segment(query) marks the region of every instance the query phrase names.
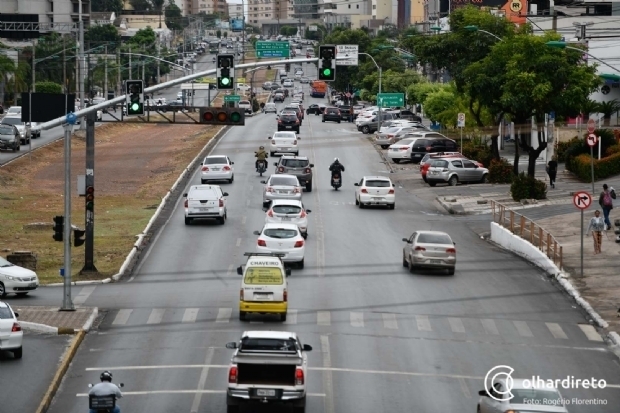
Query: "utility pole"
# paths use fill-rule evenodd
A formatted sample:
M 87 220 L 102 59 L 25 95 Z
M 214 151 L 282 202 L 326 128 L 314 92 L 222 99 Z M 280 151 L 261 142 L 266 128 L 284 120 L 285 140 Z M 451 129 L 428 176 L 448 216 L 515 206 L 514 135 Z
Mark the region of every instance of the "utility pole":
M 117 65 L 118 69 L 117 78 L 117 92 L 116 97 L 121 96 L 122 79 L 121 72 L 121 66 L 120 49 L 120 45 L 117 45 Z
M 74 311 L 75 309 L 72 301 L 71 292 L 71 228 L 71 137 L 73 125 L 68 122 L 64 126 L 64 170 L 65 174 L 64 191 L 64 229 L 63 233 L 64 255 L 64 262 L 63 269 L 64 273 L 63 292 L 63 304 L 60 311 Z
M 104 49 L 104 77 L 104 86 L 103 96 L 107 101 L 108 95 L 108 75 L 107 54 L 107 44 Z
M 160 61 L 161 60 L 157 60 L 157 77 L 156 84 L 159 84 L 160 80 Z M 160 59 L 161 58 L 160 53 L 161 40 L 158 36 L 157 51 L 157 55 L 158 59 Z
M 131 80 L 132 80 L 132 62 L 131 45 L 129 48 L 129 75 L 128 79 Z
M 80 103 L 82 108 L 86 108 L 85 103 L 84 78 L 85 73 L 84 62 L 84 27 L 82 5 L 82 0 L 78 0 L 79 4 L 79 11 L 78 9 L 79 17 L 79 77 Z M 80 129 L 83 130 L 86 128 L 86 122 L 80 122 Z
M 574 22 L 572 26 L 575 26 L 577 30 L 576 32 L 576 36 L 582 44 L 587 45 L 587 40 L 586 36 L 587 32 L 587 27 L 592 25 L 595 23 L 591 22 L 582 23 L 578 22 Z
M 36 92 L 35 91 L 35 74 L 36 70 L 35 68 L 36 62 L 35 58 L 36 40 L 33 40 L 32 51 L 32 93 Z
M 86 169 L 85 178 L 85 184 L 86 188 L 90 187 L 94 188 L 95 150 L 95 128 L 96 112 L 92 112 L 87 115 L 84 123 L 87 125 L 86 132 L 86 152 L 85 165 Z M 85 257 L 84 266 L 79 274 L 87 272 L 98 272 L 94 264 L 94 206 L 97 202 L 93 199 L 93 205 L 92 210 L 85 209 Z M 96 192 L 93 193 L 96 199 Z
M 63 52 L 62 56 L 63 62 L 63 90 L 65 94 L 69 94 L 68 93 L 66 70 L 66 55 L 65 50 L 66 52 L 66 44 L 63 44 Z
M 145 71 L 145 67 L 146 63 L 143 59 L 142 64 L 142 78 L 143 82 L 145 82 L 146 84 Z

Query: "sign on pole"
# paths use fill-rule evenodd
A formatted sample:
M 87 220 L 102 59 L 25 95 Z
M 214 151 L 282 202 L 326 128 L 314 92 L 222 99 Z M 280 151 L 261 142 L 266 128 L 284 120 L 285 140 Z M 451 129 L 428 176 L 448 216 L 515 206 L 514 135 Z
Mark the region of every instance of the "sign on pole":
M 336 45 L 336 66 L 358 66 L 359 62 L 358 58 L 359 46 L 357 45 Z
M 458 122 L 457 127 L 461 128 L 465 127 L 465 113 L 458 113 L 458 117 L 457 120 Z
M 587 129 L 589 133 L 593 133 L 595 131 L 596 127 L 596 121 L 595 123 L 594 119 L 589 119 L 587 123 Z
M 239 102 L 240 100 L 240 96 L 238 95 L 225 95 L 224 98 L 224 102 Z
M 586 192 L 578 192 L 574 194 L 573 199 L 573 203 L 578 209 L 583 210 L 587 209 L 592 203 L 592 198 L 590 194 Z
M 591 133 L 590 133 L 587 138 L 587 142 L 588 146 L 592 147 L 596 146 L 597 142 L 598 142 L 598 138 L 595 134 Z
M 260 58 L 286 57 L 290 57 L 290 47 L 288 41 L 256 41 L 256 56 Z
M 378 102 L 380 107 L 403 107 L 405 102 L 404 93 L 380 93 L 377 97 Z

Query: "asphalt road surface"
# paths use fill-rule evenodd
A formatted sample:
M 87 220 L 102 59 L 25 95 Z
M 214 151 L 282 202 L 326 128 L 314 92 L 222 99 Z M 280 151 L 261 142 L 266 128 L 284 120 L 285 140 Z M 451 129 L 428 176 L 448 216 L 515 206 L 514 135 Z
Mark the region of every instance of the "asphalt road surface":
M 35 412 L 53 377 L 61 357 L 73 336 L 44 335 L 26 332 L 23 341 L 23 358 L 19 360 L 14 359 L 12 353 L 0 351 L 0 388 L 3 394 L 0 411 L 5 412 Z
M 286 324 L 267 318 L 254 318 L 252 322 L 238 321 L 238 297 L 240 278 L 234 269 L 245 262 L 243 252 L 254 251 L 257 237 L 251 234 L 263 226 L 261 178 L 254 172 L 254 150 L 267 143 L 266 137 L 275 131 L 275 117 L 270 114 L 247 119 L 245 127 L 232 128 L 214 150 L 215 154 L 227 154 L 235 163 L 235 182 L 222 185 L 228 193 L 228 222 L 222 226 L 210 223 L 184 226 L 181 202 L 154 242 L 133 277 L 126 282 L 74 289 L 82 304 L 96 306 L 108 312 L 97 330 L 86 337 L 49 412 L 54 413 L 78 413 L 86 410 L 88 383 L 96 381 L 101 370 L 110 369 L 116 381 L 125 383 L 124 397 L 119 404 L 125 412 L 224 412 L 227 368 L 232 353 L 223 346 L 238 339 L 244 330 L 292 330 L 315 349 L 309 354 L 308 413 L 407 411 L 426 412 L 474 412 L 486 372 L 498 365 L 508 365 L 515 369 L 514 378 L 526 378 L 536 375 L 549 380 L 568 377 L 605 379 L 611 387 L 599 390 L 563 390 L 564 397 L 607 400 L 603 406 L 570 406 L 570 412 L 616 412 L 620 402 L 620 368 L 617 359 L 575 306 L 535 267 L 479 238 L 467 220 L 439 214 L 433 206 L 406 191 L 397 191 L 397 209 L 358 209 L 354 204 L 354 185 L 364 175 L 386 174 L 386 168 L 367 139 L 347 123 L 322 123 L 319 116 L 307 116 L 301 129 L 301 155 L 309 156 L 314 164 L 314 191 L 304 194 L 303 203 L 312 210 L 304 270 L 294 270 L 289 280 L 289 314 Z M 401 266 L 403 239 L 419 228 L 448 231 L 456 242 L 458 261 L 455 275 L 411 274 Z M 329 185 L 329 165 L 337 155 L 345 166 L 344 185 L 337 193 Z M 60 299 L 60 289 L 50 288 L 36 292 L 38 303 Z M 305 107 L 317 100 L 307 97 Z M 199 177 L 194 177 L 191 184 L 199 184 Z

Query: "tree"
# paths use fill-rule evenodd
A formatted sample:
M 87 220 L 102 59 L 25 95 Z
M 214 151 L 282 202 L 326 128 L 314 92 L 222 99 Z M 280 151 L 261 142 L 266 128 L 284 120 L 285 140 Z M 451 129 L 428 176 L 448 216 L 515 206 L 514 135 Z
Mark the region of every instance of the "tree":
M 222 31 L 218 29 L 216 32 L 216 36 L 217 38 L 221 38 L 222 36 Z
M 39 93 L 46 93 L 61 94 L 63 91 L 62 85 L 54 82 L 43 81 L 45 82 L 36 82 L 35 86 L 36 88 L 36 92 Z
M 120 44 L 121 37 L 118 31 L 114 25 L 110 24 L 104 25 L 94 25 L 89 27 L 85 34 L 85 41 L 89 42 L 93 47 L 108 42 L 113 43 L 117 43 L 108 46 L 108 51 L 116 48 L 116 44 Z
M 91 11 L 96 12 L 114 12 L 118 15 L 122 13 L 123 7 L 123 0 L 91 0 Z
M 426 99 L 424 101 L 424 111 L 431 120 L 435 122 L 441 122 L 440 117 L 442 117 L 443 112 L 448 110 L 453 105 L 455 98 L 455 93 L 447 88 L 443 88 L 438 90 L 434 91 L 427 95 Z
M 226 38 L 227 38 L 228 32 L 224 31 L 226 32 L 223 32 L 223 37 Z
M 163 12 L 165 1 L 166 0 L 150 0 L 153 10 L 156 11 L 159 16 L 159 23 L 158 28 L 159 28 L 163 27 L 161 25 Z
M 169 0 L 169 2 L 166 6 L 164 10 L 165 19 L 165 23 L 168 29 L 173 30 L 180 30 L 183 28 L 182 23 L 182 12 L 180 8 L 174 3 L 174 0 Z
M 603 114 L 604 126 L 609 126 L 612 115 L 620 110 L 620 102 L 617 98 L 607 102 L 602 102 L 598 103 L 597 107 L 597 111 Z
M 123 44 L 123 48 L 122 63 L 123 67 L 128 67 L 128 53 L 130 47 L 132 53 L 137 54 L 132 57 L 132 61 L 133 79 L 139 73 L 141 77 L 142 66 L 144 65 L 145 79 L 146 84 L 152 84 L 158 81 L 157 76 L 157 70 L 158 64 L 160 69 L 160 76 L 170 72 L 170 66 L 166 63 L 150 57 L 158 55 L 157 44 L 157 38 L 156 34 L 151 27 L 147 27 L 138 31 L 127 43 Z M 163 46 L 159 52 L 160 56 L 166 56 L 170 54 Z
M 150 14 L 148 13 L 152 11 L 152 6 L 150 1 L 148 0 L 130 0 L 130 3 L 134 10 L 140 14 Z

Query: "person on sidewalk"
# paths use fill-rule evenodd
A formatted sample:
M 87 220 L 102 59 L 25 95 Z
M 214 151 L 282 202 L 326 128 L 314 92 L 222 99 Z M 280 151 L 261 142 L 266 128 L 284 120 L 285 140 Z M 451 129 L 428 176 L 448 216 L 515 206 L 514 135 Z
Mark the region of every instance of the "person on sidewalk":
M 611 229 L 611 225 L 609 217 L 610 212 L 613 208 L 613 199 L 616 199 L 616 195 L 615 191 L 613 187 L 608 187 L 608 185 L 604 183 L 603 190 L 599 197 L 599 204 L 603 210 L 604 219 L 606 227 L 605 229 L 607 230 Z
M 586 234 L 587 237 L 592 233 L 594 244 L 594 254 L 596 255 L 601 253 L 602 239 L 602 233 L 605 227 L 604 219 L 600 217 L 600 210 L 595 210 L 595 216 L 591 218 Z
M 549 177 L 550 181 L 550 186 L 555 189 L 555 184 L 557 173 L 558 164 L 557 161 L 557 157 L 558 156 L 554 155 L 547 165 L 547 173 Z

